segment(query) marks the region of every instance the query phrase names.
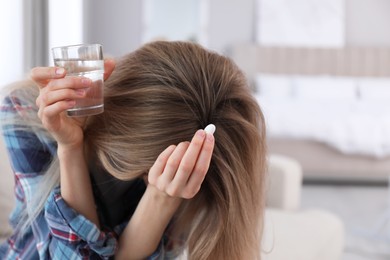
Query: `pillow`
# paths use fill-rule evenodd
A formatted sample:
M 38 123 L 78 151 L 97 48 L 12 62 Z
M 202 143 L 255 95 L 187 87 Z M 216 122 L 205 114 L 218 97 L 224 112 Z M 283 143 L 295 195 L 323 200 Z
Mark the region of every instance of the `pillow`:
M 317 76 L 296 76 L 294 80 L 294 94 L 297 98 L 310 99 L 357 99 L 357 85 L 355 79 L 351 78 L 343 77 Z
M 390 102 L 390 78 L 363 78 L 358 81 L 358 86 L 360 97 L 363 100 L 386 100 Z
M 290 97 L 292 93 L 292 78 L 288 76 L 282 75 L 262 74 L 256 75 L 255 81 L 257 90 L 260 96 L 274 98 L 283 98 Z

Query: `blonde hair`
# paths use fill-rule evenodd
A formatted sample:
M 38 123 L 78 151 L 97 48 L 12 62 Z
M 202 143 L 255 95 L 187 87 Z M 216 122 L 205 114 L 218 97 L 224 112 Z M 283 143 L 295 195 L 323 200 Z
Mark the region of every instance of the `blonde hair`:
M 11 106 L 15 113 L 2 113 L 1 123 L 2 129 L 2 133 L 7 134 L 10 130 L 12 134 L 16 131 L 25 131 L 33 133 L 43 143 L 56 142 L 50 134 L 43 126 L 37 114 L 38 109 L 34 103 L 39 94 L 39 89 L 30 79 L 13 83 L 2 88 L 0 96 L 7 99 L 4 105 Z M 21 210 L 21 213 L 18 217 L 18 222 L 16 228 L 20 234 L 24 234 L 31 226 L 32 222 L 36 219 L 43 209 L 47 199 L 55 186 L 59 184 L 59 163 L 55 155 L 55 151 L 49 151 L 54 157 L 52 161 L 47 165 L 46 174 L 35 177 L 40 179 L 39 183 L 35 182 L 30 185 L 36 185 L 30 189 L 42 192 L 35 192 L 33 196 L 29 196 L 25 195 L 26 207 Z
M 100 166 L 115 177 L 125 180 L 134 179 L 146 173 L 161 152 L 170 145 L 190 140 L 197 129 L 203 128 L 210 123 L 216 124 L 215 146 L 210 167 L 199 192 L 193 199 L 184 201 L 175 215 L 175 220 L 171 234 L 171 240 L 184 239 L 189 259 L 260 259 L 264 203 L 265 158 L 266 154 L 264 117 L 252 94 L 244 75 L 230 59 L 207 50 L 196 44 L 184 42 L 160 42 L 148 43 L 136 51 L 124 57 L 118 62 L 115 70 L 105 84 L 105 113 L 88 118 L 85 128 L 85 141 L 89 158 L 97 156 Z

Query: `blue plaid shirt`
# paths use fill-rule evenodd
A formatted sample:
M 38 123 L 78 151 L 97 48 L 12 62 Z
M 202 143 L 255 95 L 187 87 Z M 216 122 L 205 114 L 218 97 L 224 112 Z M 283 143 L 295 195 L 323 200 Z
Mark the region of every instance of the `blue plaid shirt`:
M 106 230 L 100 230 L 97 226 L 68 206 L 61 196 L 60 188 L 56 187 L 51 193 L 46 202 L 45 207 L 23 236 L 16 229 L 13 234 L 4 244 L 0 245 L 0 259 L 108 259 L 114 257 L 118 244 L 118 238 L 126 225 L 127 221 Z M 15 187 L 16 205 L 10 217 L 11 226 L 16 227 L 21 211 L 26 208 L 26 204 L 33 197 L 34 193 L 39 192 L 36 187 L 45 172 L 47 166 L 56 154 L 56 144 L 49 141 L 44 141 L 31 131 L 19 130 L 12 125 L 4 125 L 3 134 L 15 176 Z M 32 112 L 36 112 L 37 108 L 33 105 L 22 104 L 16 97 L 7 97 L 0 110 L 1 120 L 15 116 L 22 117 Z M 163 238 L 155 253 L 147 259 L 174 259 L 174 254 L 166 249 L 167 243 Z

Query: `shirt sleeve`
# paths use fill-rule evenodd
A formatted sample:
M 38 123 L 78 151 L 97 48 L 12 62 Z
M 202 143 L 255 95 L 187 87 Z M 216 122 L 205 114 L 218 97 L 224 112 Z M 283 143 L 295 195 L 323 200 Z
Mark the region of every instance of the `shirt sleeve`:
M 27 201 L 30 201 L 35 185 L 38 181 L 51 160 L 55 149 L 55 144 L 49 142 L 45 143 L 32 131 L 30 127 L 18 125 L 14 122 L 23 122 L 23 114 L 35 113 L 36 108 L 23 103 L 16 98 L 10 97 L 5 98 L 0 107 L 0 116 L 2 131 L 2 135 L 5 147 L 7 151 L 11 166 L 14 173 L 15 183 L 14 194 L 15 192 L 16 204 L 14 210 L 11 214 L 10 220 L 13 227 L 17 225 L 18 219 L 21 212 L 25 209 Z
M 22 125 L 23 122 L 30 119 L 32 115 L 36 115 L 36 107 L 30 105 L 22 102 L 17 97 L 7 96 L 2 102 L 0 108 L 1 132 L 14 175 L 15 184 L 14 189 L 15 199 L 15 206 L 9 218 L 10 222 L 14 229 L 14 233 L 7 239 L 7 243 L 2 246 L 8 251 L 6 259 L 12 259 L 27 255 L 32 258 L 37 258 L 39 250 L 43 251 L 44 246 L 41 242 L 39 249 L 37 246 L 38 242 L 44 241 L 43 237 L 46 231 L 45 226 L 41 226 L 40 215 L 37 218 L 27 229 L 23 235 L 16 227 L 27 218 L 27 206 L 32 197 L 36 192 L 36 186 L 45 171 L 51 160 L 55 149 L 55 144 L 49 142 L 45 142 L 34 133 L 28 124 Z M 49 149 L 51 145 L 53 149 Z
M 113 232 L 106 232 L 102 231 L 93 223 L 67 205 L 60 193 L 60 189 L 58 186 L 49 197 L 45 207 L 45 216 L 53 238 L 50 247 L 50 254 L 57 257 L 62 254 L 65 257 L 70 255 L 69 252 L 76 252 L 83 258 L 89 258 L 97 255 L 105 259 L 107 259 L 115 255 L 115 253 L 117 246 L 117 235 Z
M 89 259 L 98 256 L 104 259 L 108 259 L 114 256 L 118 245 L 118 238 L 124 229 L 127 223 L 124 223 L 110 231 L 108 230 L 100 230 L 97 226 L 82 215 L 78 214 L 74 209 L 70 208 L 61 196 L 59 186 L 52 193 L 46 204 L 45 211 L 45 216 L 53 238 L 50 247 L 50 255 L 61 258 L 61 256 L 66 257 L 76 253 L 83 259 Z M 166 240 L 164 236 L 155 252 L 146 259 L 151 260 L 164 260 L 175 259 L 176 255 L 166 250 Z

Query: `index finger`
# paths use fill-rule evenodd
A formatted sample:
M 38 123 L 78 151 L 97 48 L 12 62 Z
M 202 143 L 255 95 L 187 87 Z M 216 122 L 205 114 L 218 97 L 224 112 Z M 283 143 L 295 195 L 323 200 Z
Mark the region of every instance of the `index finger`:
M 214 137 L 212 133 L 207 133 L 207 134 L 198 158 L 194 167 L 194 169 L 191 175 L 190 176 L 186 186 L 186 190 L 190 193 L 198 192 L 203 181 L 208 171 L 211 161 L 213 153 L 215 141 Z
M 34 67 L 30 72 L 30 78 L 35 82 L 41 87 L 45 87 L 50 80 L 53 79 L 63 78 L 65 76 L 66 72 L 64 68 L 58 67 Z

